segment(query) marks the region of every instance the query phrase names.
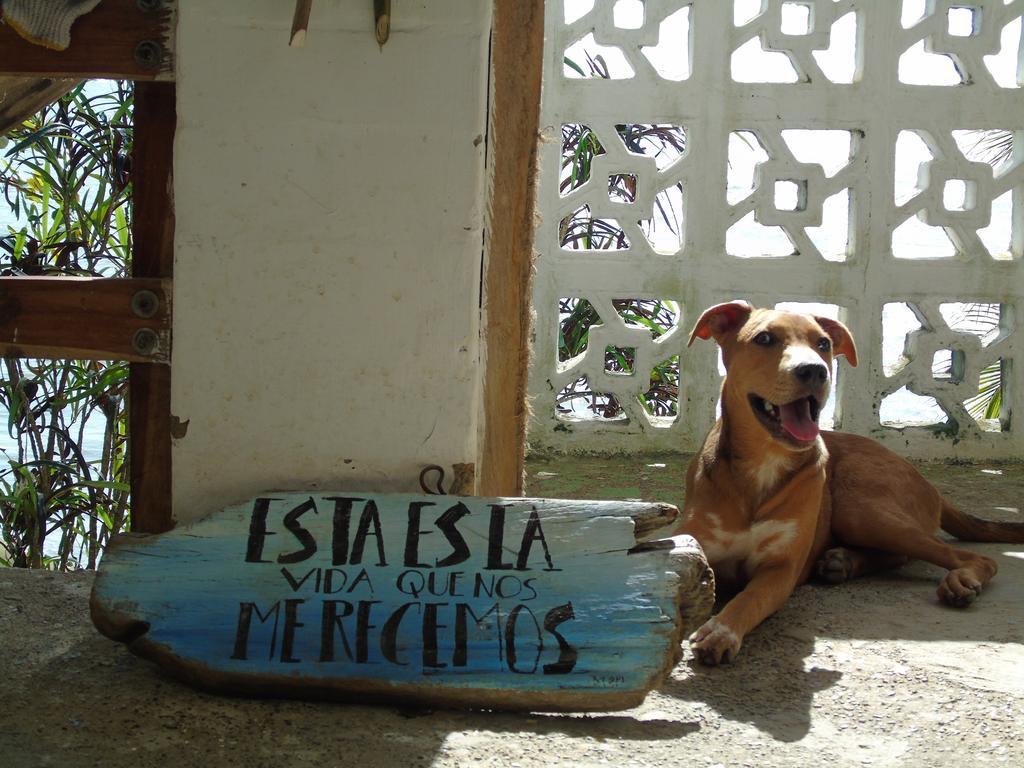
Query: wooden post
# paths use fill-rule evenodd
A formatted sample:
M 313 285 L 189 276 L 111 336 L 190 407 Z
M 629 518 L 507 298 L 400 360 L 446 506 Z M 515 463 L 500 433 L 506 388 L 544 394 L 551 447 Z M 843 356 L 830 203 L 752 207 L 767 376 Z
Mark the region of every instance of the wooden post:
M 173 143 L 176 123 L 175 86 L 171 83 L 137 83 L 135 93 L 135 132 L 132 170 L 134 203 L 132 275 L 136 277 L 172 278 L 174 223 L 172 183 Z M 130 367 L 129 420 L 133 531 L 156 533 L 172 528 L 171 466 L 170 366 L 133 362 Z
M 484 294 L 486 359 L 483 400 L 484 429 L 478 492 L 484 495 L 512 496 L 522 494 L 527 410 L 525 401 L 529 351 L 536 163 L 543 54 L 544 0 L 495 0 L 492 39 L 493 101 L 489 140 L 491 148 L 493 181 L 487 232 L 487 256 Z

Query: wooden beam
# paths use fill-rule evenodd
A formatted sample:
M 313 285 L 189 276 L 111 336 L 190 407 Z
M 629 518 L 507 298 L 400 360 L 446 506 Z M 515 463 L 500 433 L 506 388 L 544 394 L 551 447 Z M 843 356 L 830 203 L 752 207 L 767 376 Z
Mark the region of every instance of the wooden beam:
M 478 492 L 483 495 L 513 496 L 522 494 L 526 425 L 526 392 L 530 329 L 530 303 L 532 280 L 535 185 L 542 65 L 544 0 L 495 0 L 492 36 L 493 103 L 489 135 L 493 180 L 487 236 L 487 259 L 484 291 L 486 360 L 484 388 L 484 431 Z
M 56 51 L 28 42 L 7 25 L 0 24 L 0 74 L 58 77 L 93 78 L 120 78 L 138 80 L 173 79 L 173 28 L 176 3 L 172 1 L 141 2 L 137 0 L 104 0 L 92 11 L 78 18 L 71 29 L 71 45 L 66 51 Z
M 135 127 L 133 157 L 133 252 L 132 273 L 137 278 L 160 278 L 169 282 L 173 274 L 173 249 L 174 225 L 172 164 L 176 116 L 175 86 L 171 83 L 138 83 L 135 92 Z M 171 367 L 134 362 L 130 368 L 129 422 L 132 499 L 132 531 L 158 534 L 173 527 L 171 488 Z
M 15 357 L 43 357 L 146 361 L 166 364 L 169 360 L 170 308 L 170 284 L 159 279 L 121 279 L 66 277 L 0 277 L 0 355 Z M 139 315 L 133 308 L 133 299 L 144 311 Z
M 75 79 L 63 79 L 16 77 L 0 76 L 0 135 L 5 134 L 21 123 L 23 119 L 63 96 L 80 81 Z

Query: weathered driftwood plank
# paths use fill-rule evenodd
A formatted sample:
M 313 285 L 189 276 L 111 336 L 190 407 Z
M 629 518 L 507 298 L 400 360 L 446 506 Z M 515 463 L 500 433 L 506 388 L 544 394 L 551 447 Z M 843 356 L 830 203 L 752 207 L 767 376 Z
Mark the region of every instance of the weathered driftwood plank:
M 335 493 L 270 493 L 164 534 L 127 534 L 115 539 L 104 557 L 91 599 L 92 619 L 100 631 L 194 685 L 229 692 L 519 710 L 609 710 L 637 705 L 678 661 L 682 636 L 710 613 L 714 585 L 699 546 L 688 537 L 637 544 L 634 529 L 672 520 L 675 507 L 640 503 Z

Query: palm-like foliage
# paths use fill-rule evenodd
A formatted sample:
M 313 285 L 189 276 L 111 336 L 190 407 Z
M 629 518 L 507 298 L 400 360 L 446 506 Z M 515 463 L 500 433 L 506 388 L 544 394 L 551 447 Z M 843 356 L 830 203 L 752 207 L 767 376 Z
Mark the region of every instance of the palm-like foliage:
M 1003 363 L 999 359 L 981 370 L 979 378 L 979 389 L 977 394 L 964 402 L 965 409 L 976 419 L 994 421 L 999 419 L 1003 401 Z M 994 337 L 1000 332 L 1002 310 L 998 304 L 969 303 L 964 305 L 950 323 L 954 327 L 967 326 L 984 338 Z M 941 370 L 933 371 L 938 375 L 946 375 L 952 372 L 952 360 L 941 366 Z
M 7 440 L 2 441 L 4 466 L 0 471 L 0 565 L 62 569 L 94 567 L 109 536 L 127 527 L 129 510 L 126 420 L 127 364 L 119 362 L 5 359 L 0 378 L 0 400 L 7 415 Z M 130 167 L 132 90 L 129 82 L 89 82 L 30 118 L 6 136 L 6 152 L 0 160 L 0 190 L 10 210 L 0 231 L 0 273 L 7 275 L 80 275 L 114 277 L 127 275 L 131 251 Z
M 978 394 L 964 403 L 967 410 L 975 419 L 994 420 L 999 418 L 1003 403 L 1004 384 L 1003 379 L 1003 363 L 997 360 L 984 368 L 980 373 Z M 969 153 L 972 157 L 996 167 L 1010 161 L 1014 150 L 1014 131 L 997 130 L 979 130 L 977 140 Z M 997 333 L 1000 327 L 1001 313 L 997 305 L 971 303 L 964 308 L 964 318 L 985 333 Z

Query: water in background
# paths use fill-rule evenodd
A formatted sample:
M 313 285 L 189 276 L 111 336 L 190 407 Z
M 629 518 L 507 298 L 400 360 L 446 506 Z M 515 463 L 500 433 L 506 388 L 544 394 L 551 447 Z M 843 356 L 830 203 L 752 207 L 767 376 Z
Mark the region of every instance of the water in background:
M 86 461 L 93 462 L 99 461 L 102 456 L 105 431 L 105 418 L 97 411 L 87 423 L 83 432 L 83 440 L 81 446 L 82 453 Z M 18 444 L 16 439 L 12 437 L 8 411 L 0 406 L 0 417 L 3 421 L 3 428 L 0 432 L 0 452 L 6 459 L 18 461 Z M 0 467 L 1 472 L 4 467 Z
M 97 461 L 102 456 L 105 422 L 102 414 L 96 412 L 86 425 L 83 435 L 82 451 L 87 461 Z M 16 439 L 11 436 L 8 411 L 0 405 L 0 452 L 3 456 L 12 460 L 18 460 L 18 447 Z M 21 225 L 4 199 L 0 198 L 0 235 L 5 235 L 13 230 L 17 230 Z M 5 140 L 0 136 L 0 152 L 4 152 Z M 2 377 L 6 377 L 5 371 Z M 0 466 L 0 472 L 4 467 Z

